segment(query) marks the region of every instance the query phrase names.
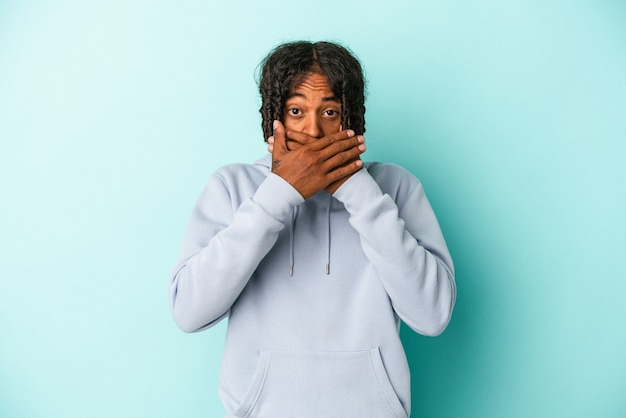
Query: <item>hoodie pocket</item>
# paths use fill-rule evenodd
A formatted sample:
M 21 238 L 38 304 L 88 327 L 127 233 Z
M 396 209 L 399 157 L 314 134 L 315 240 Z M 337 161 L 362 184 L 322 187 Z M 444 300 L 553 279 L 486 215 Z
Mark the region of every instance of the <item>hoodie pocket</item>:
M 235 416 L 251 418 L 281 418 L 285 417 L 312 418 L 352 417 L 373 418 L 406 418 L 407 415 L 387 376 L 378 347 L 367 350 L 322 352 L 292 351 L 261 351 L 258 363 L 247 393 Z

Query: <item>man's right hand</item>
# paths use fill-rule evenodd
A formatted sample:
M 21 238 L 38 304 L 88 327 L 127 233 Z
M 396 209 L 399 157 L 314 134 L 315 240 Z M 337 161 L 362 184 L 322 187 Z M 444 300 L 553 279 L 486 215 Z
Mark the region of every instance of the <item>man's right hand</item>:
M 280 121 L 275 121 L 272 151 L 272 166 L 271 171 L 281 177 L 293 186 L 305 199 L 326 188 L 330 185 L 351 175 L 360 169 L 364 165 L 358 156 L 365 151 L 364 140 L 362 136 L 356 136 L 352 130 L 343 130 L 328 136 L 320 138 L 313 138 L 303 133 L 289 133 L 291 138 L 287 139 L 285 129 Z M 287 146 L 288 140 L 291 146 Z

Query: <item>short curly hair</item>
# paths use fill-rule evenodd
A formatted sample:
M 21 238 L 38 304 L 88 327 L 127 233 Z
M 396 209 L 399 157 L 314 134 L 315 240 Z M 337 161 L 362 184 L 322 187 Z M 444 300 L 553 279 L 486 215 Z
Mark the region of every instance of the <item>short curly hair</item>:
M 273 133 L 273 120 L 283 120 L 285 103 L 291 91 L 309 75 L 317 73 L 327 76 L 330 88 L 341 101 L 342 111 L 341 119 L 343 129 L 352 129 L 358 135 L 365 133 L 365 105 L 365 82 L 361 65 L 352 53 L 346 48 L 338 44 L 330 42 L 318 42 L 296 41 L 280 45 L 270 52 L 261 63 L 261 69 L 259 81 L 259 89 L 262 100 L 260 111 L 262 118 L 262 126 L 265 142 Z

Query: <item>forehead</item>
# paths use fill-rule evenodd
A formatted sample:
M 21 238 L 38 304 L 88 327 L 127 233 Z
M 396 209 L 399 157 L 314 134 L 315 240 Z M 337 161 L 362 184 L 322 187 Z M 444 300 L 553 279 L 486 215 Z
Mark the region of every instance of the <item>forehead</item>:
M 300 93 L 304 91 L 317 92 L 324 93 L 332 95 L 332 90 L 329 85 L 327 76 L 322 74 L 316 73 L 312 73 L 307 75 L 298 83 L 292 88 L 291 93 Z

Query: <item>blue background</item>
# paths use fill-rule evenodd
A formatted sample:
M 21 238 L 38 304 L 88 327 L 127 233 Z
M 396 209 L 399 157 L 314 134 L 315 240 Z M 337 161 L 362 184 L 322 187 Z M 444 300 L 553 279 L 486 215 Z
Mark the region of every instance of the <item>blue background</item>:
M 456 262 L 459 298 L 452 322 L 442 336 L 430 339 L 401 330 L 412 369 L 414 417 L 626 417 L 626 283 L 623 263 L 626 246 L 626 2 L 614 0 L 540 1 L 389 1 L 367 4 L 357 0 L 330 3 L 165 1 L 6 1 L 0 2 L 0 258 L 0 417 L 219 417 L 224 413 L 216 393 L 225 322 L 208 332 L 188 336 L 176 328 L 168 311 L 166 286 L 192 205 L 212 170 L 229 162 L 250 162 L 264 154 L 255 77 L 258 62 L 275 44 L 293 39 L 338 40 L 352 48 L 364 64 L 369 82 L 365 160 L 393 161 L 407 167 L 423 181 Z

